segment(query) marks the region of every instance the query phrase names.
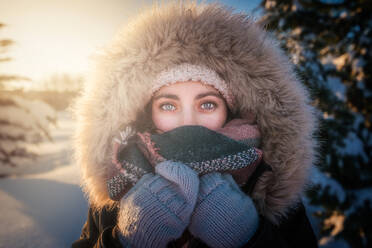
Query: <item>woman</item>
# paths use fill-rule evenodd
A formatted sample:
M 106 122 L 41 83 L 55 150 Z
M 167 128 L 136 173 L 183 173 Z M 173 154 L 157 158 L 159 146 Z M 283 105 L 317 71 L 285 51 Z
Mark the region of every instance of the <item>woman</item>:
M 77 161 L 82 168 L 82 185 L 89 198 L 90 210 L 80 238 L 72 247 L 124 247 L 128 246 L 181 247 L 265 247 L 273 245 L 281 247 L 317 247 L 316 241 L 300 198 L 308 179 L 310 166 L 314 163 L 316 142 L 312 136 L 317 122 L 306 91 L 293 73 L 290 63 L 267 33 L 244 14 L 237 14 L 220 5 L 174 4 L 146 11 L 123 30 L 106 50 L 99 62 L 99 66 L 76 105 L 78 126 L 76 140 Z M 239 159 L 227 162 L 195 165 L 189 157 L 217 158 L 220 152 Z M 120 145 L 111 145 L 120 132 Z M 242 130 L 251 130 L 247 136 L 239 137 Z M 181 143 L 171 137 L 184 137 Z M 198 153 L 202 147 L 207 153 Z M 197 137 L 207 137 L 196 142 Z

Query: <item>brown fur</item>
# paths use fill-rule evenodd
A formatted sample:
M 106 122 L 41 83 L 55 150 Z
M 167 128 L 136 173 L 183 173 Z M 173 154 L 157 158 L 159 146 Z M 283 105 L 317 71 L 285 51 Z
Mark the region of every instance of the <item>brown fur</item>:
M 251 111 L 256 114 L 260 131 L 262 135 L 264 160 L 273 167 L 273 172 L 267 172 L 260 178 L 252 196 L 260 212 L 275 223 L 279 223 L 281 217 L 285 216 L 288 210 L 298 199 L 306 184 L 310 169 L 316 157 L 315 150 L 317 144 L 312 135 L 317 123 L 307 92 L 297 78 L 288 59 L 281 51 L 273 38 L 251 19 L 243 14 L 238 14 L 217 4 L 199 5 L 192 3 L 181 4 L 177 3 L 160 8 L 155 7 L 145 12 L 120 32 L 116 38 L 97 58 L 97 66 L 87 83 L 84 93 L 75 106 L 77 125 L 75 144 L 76 160 L 82 170 L 82 186 L 92 205 L 99 208 L 107 204 L 114 204 L 109 198 L 106 187 L 106 180 L 111 170 L 110 157 L 112 137 L 119 131 L 119 127 L 127 125 L 135 120 L 138 112 L 144 109 L 150 98 L 151 79 L 159 72 L 169 66 L 185 62 L 193 64 L 204 64 L 214 70 L 229 84 L 238 103 L 240 113 Z

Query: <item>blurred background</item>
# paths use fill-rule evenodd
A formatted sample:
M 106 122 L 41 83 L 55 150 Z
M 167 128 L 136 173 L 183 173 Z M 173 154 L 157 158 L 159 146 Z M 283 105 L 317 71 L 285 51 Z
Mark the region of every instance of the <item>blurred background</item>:
M 91 55 L 110 40 L 118 29 L 143 8 L 149 6 L 156 1 L 96 0 L 0 0 L 0 214 L 0 247 L 67 247 L 78 238 L 87 214 L 87 203 L 79 187 L 78 168 L 72 162 L 72 137 L 74 121 L 68 107 L 79 94 L 89 71 Z M 232 7 L 238 12 L 245 12 L 254 17 L 276 36 L 281 45 L 293 62 L 299 76 L 309 89 L 321 120 L 319 138 L 321 144 L 318 165 L 312 172 L 313 185 L 304 198 L 307 210 L 321 247 L 372 247 L 372 136 L 371 132 L 372 96 L 372 0 L 272 0 L 230 1 L 219 1 Z

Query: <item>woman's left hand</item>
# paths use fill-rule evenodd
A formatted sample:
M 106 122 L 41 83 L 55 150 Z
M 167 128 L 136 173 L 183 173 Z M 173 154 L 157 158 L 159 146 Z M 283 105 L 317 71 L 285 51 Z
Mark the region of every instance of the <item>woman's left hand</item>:
M 254 234 L 258 226 L 259 220 L 258 214 L 253 202 L 250 197 L 242 192 L 230 174 L 223 174 L 215 172 L 204 175 L 200 179 L 200 184 L 199 193 L 195 209 L 191 218 L 191 222 L 189 226 L 189 230 L 194 236 L 199 238 L 211 247 L 239 247 L 247 243 Z

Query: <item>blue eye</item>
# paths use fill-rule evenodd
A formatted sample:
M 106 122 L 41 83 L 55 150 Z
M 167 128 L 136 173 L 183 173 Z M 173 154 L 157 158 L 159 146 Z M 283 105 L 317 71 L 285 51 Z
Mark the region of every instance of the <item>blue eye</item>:
M 201 108 L 204 110 L 212 110 L 216 108 L 216 104 L 211 102 L 208 102 L 201 104 Z
M 176 110 L 176 107 L 174 105 L 170 104 L 163 104 L 159 107 L 164 111 L 172 111 Z

